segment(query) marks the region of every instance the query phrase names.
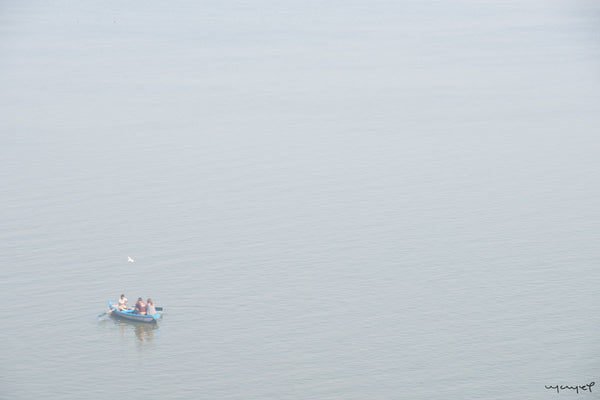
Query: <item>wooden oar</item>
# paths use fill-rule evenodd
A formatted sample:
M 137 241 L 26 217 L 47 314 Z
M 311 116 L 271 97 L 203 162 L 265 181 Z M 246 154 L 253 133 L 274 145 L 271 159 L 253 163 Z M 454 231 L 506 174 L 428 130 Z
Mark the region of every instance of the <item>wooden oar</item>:
M 114 310 L 115 309 L 109 309 L 111 310 L 107 310 L 105 313 L 98 315 L 98 319 L 99 318 L 105 315 L 111 314 Z

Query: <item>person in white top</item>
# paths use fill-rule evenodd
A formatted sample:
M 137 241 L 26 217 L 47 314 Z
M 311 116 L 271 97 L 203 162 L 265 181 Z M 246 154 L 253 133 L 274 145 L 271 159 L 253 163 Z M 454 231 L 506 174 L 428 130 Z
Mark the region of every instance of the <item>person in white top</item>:
M 127 303 L 128 300 L 123 293 L 118 301 L 118 309 L 121 310 L 128 310 Z

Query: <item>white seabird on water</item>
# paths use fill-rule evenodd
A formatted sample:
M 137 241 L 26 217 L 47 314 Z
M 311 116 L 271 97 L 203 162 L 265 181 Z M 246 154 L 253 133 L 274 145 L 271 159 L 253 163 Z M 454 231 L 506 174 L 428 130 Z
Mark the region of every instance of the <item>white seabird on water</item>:
M 133 260 L 129 255 L 128 257 L 128 262 L 134 263 L 132 262 L 134 262 L 134 258 Z

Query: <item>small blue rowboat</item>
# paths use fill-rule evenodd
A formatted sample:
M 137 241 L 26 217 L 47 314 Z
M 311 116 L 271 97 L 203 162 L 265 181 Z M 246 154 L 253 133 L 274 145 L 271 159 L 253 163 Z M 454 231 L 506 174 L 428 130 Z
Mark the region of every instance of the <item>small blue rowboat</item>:
M 132 310 L 118 310 L 118 306 L 113 303 L 112 301 L 108 301 L 109 309 L 112 310 L 111 315 L 113 317 L 131 321 L 146 323 L 152 323 L 156 324 L 158 319 L 160 318 L 160 314 L 150 315 L 135 314 Z

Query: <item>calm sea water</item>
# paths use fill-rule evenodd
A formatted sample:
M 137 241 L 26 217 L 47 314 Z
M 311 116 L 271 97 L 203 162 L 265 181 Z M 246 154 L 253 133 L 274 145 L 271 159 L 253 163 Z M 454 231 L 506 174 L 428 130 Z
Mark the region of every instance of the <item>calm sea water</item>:
M 543 385 L 581 385 L 600 380 L 600 268 L 600 150 L 599 127 L 600 5 L 582 1 L 502 1 L 489 4 L 474 1 L 194 2 L 3 2 L 0 7 L 0 297 L 3 307 L 0 334 L 0 399 L 97 399 L 120 398 L 169 399 L 543 399 L 558 396 Z M 165 308 L 164 319 L 154 328 L 97 317 L 123 292 L 131 299 L 151 297 Z M 579 397 L 568 389 L 560 397 Z

